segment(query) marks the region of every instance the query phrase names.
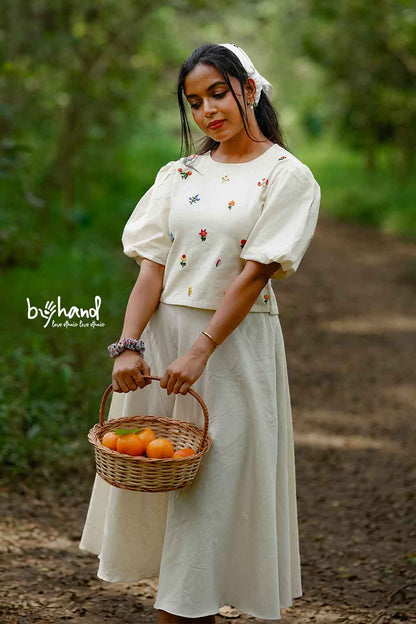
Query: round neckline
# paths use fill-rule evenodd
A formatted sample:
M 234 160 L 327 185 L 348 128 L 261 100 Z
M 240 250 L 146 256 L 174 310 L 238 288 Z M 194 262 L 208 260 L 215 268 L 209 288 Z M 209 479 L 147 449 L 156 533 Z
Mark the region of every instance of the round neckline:
M 231 166 L 244 165 L 248 165 L 258 161 L 267 155 L 272 150 L 279 144 L 275 143 L 271 146 L 267 149 L 267 150 L 257 157 L 249 161 L 240 162 L 236 163 L 228 162 L 223 162 L 214 160 L 211 155 L 211 150 L 207 152 L 210 162 L 217 164 L 215 165 Z

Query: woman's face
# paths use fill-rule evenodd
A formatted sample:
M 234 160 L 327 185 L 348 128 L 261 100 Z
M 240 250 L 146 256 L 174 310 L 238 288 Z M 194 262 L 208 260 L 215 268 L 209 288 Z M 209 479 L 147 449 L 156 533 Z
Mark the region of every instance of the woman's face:
M 185 96 L 190 104 L 193 117 L 200 129 L 209 137 L 219 142 L 224 142 L 236 137 L 241 133 L 245 133 L 242 119 L 236 102 L 223 76 L 217 69 L 210 65 L 198 64 L 186 75 L 184 87 Z M 244 111 L 244 102 L 239 81 L 230 75 L 230 82 Z M 252 95 L 248 93 L 252 89 L 250 80 L 250 86 L 247 87 L 246 98 L 251 99 Z M 215 126 L 214 122 L 223 122 Z

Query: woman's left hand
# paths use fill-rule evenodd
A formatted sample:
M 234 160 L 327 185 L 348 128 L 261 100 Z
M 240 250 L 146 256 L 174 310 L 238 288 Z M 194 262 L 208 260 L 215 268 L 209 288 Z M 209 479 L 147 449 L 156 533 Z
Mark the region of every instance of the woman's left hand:
M 207 363 L 207 356 L 200 354 L 196 354 L 189 352 L 174 361 L 169 365 L 160 381 L 160 386 L 167 389 L 167 394 L 176 393 L 186 394 L 193 383 L 202 375 Z

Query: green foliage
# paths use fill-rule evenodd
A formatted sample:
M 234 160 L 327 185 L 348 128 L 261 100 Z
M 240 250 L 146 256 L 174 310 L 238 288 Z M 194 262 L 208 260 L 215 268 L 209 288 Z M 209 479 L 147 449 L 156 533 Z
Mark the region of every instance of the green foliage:
M 329 2 L 325 0 L 298 0 L 288 4 L 282 16 L 287 39 L 294 49 L 298 48 L 324 70 L 321 99 L 331 98 L 331 105 L 326 107 L 327 121 L 333 128 L 337 128 L 340 138 L 365 154 L 368 169 L 377 167 L 377 153 L 381 145 L 394 145 L 400 154 L 399 167 L 410 172 L 414 164 L 414 146 L 416 139 L 416 42 L 415 36 L 416 10 L 414 3 L 407 0 L 381 0 L 376 3 L 351 0 L 340 2 Z
M 79 436 L 80 422 L 72 416 L 81 412 L 80 379 L 75 375 L 73 355 L 69 354 L 59 357 L 37 350 L 28 351 L 22 347 L 17 347 L 0 360 L 0 373 L 4 384 L 0 391 L 0 437 L 2 441 L 0 448 L 0 463 L 3 463 L 4 475 L 18 476 L 31 474 L 49 476 L 65 472 L 69 464 L 76 458 L 79 470 L 80 451 L 84 449 L 83 438 Z M 78 401 L 73 400 L 78 393 Z
M 159 128 L 161 132 L 169 126 L 166 122 L 176 105 L 174 89 L 178 68 L 188 52 L 180 19 L 196 19 L 207 11 L 207 3 L 178 0 L 169 6 L 157 6 L 147 0 L 127 0 L 121 4 L 113 0 L 99 0 L 93 4 L 70 0 L 54 3 L 49 0 L 26 1 L 5 0 L 2 4 L 2 21 L 0 25 L 0 39 L 4 43 L 0 56 L 0 215 L 0 268 L 21 265 L 33 266 L 44 251 L 44 241 L 59 225 L 69 231 L 92 225 L 87 204 L 99 170 L 107 175 L 120 165 L 114 161 L 119 145 L 126 145 L 136 128 Z M 223 5 L 216 0 L 209 7 L 210 20 L 214 20 Z
M 416 240 L 416 182 L 413 175 L 403 176 L 395 164 L 395 153 L 388 149 L 380 150 L 378 157 L 380 164 L 377 170 L 369 171 L 363 167 L 360 153 L 340 144 L 335 138 L 328 138 L 308 144 L 299 145 L 298 153 L 310 166 L 321 187 L 322 195 L 322 209 L 340 219 L 375 227 L 388 234 L 400 236 L 409 240 Z
M 31 151 L 30 146 L 26 143 L 4 138 L 0 142 L 0 195 L 2 204 L 0 208 L 0 267 L 10 267 L 20 263 L 36 265 L 39 257 L 43 250 L 43 240 L 37 228 L 43 217 L 44 202 L 32 194 L 27 186 L 28 172 L 28 161 Z M 24 201 L 28 210 L 22 211 L 16 209 Z M 22 232 L 26 233 L 22 237 Z

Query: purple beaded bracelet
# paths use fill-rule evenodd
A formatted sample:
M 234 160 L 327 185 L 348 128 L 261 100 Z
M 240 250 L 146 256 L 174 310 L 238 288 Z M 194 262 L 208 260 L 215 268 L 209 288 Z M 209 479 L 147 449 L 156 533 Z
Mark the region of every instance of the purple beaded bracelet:
M 145 349 L 145 345 L 143 341 L 130 338 L 123 338 L 123 339 L 108 346 L 108 351 L 111 358 L 115 358 L 119 355 L 126 350 L 130 350 L 137 351 L 142 358 L 144 355 Z

